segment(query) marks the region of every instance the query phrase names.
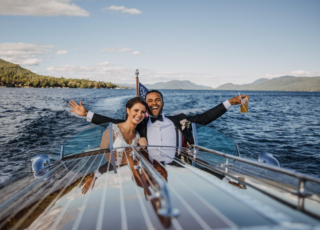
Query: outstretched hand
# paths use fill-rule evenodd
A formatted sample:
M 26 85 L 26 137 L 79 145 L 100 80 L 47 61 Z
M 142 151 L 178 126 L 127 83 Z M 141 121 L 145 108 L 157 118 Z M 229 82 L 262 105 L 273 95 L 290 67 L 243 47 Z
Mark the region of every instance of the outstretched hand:
M 245 99 L 247 97 L 249 101 L 249 97 L 246 95 L 241 95 L 241 99 L 240 101 L 240 96 L 237 96 L 233 98 L 229 99 L 229 101 L 231 105 L 235 105 L 242 104 L 242 101 L 241 100 Z
M 88 112 L 80 101 L 80 105 L 78 105 L 75 101 L 71 100 L 70 102 L 69 100 L 69 104 L 68 106 L 74 110 L 70 110 L 70 112 L 72 112 L 78 115 L 82 116 L 86 116 Z
M 87 192 L 90 188 L 90 187 L 93 188 L 96 180 L 97 178 L 94 177 L 94 175 L 90 175 L 88 179 L 86 180 L 85 184 L 81 190 L 82 192 L 82 194 L 86 194 Z

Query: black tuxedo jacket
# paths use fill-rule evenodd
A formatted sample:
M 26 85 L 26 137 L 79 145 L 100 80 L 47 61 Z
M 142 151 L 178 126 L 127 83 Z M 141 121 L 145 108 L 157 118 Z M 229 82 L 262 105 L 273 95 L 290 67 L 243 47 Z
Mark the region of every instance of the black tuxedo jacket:
M 190 144 L 194 144 L 194 142 L 191 128 L 185 129 L 183 131 L 180 122 L 181 120 L 185 119 L 189 121 L 197 124 L 206 125 L 217 119 L 227 111 L 224 105 L 221 103 L 215 107 L 201 114 L 200 114 L 193 116 L 188 116 L 184 114 L 180 114 L 173 116 L 166 116 L 166 118 L 170 119 L 174 124 L 182 133 Z M 115 119 L 97 114 L 94 114 L 93 118 L 92 119 L 92 123 L 99 125 L 105 123 L 111 122 L 116 124 L 124 122 L 126 120 L 119 119 Z M 146 137 L 147 139 L 147 129 L 148 119 L 150 118 L 145 118 L 136 128 L 139 133 L 141 137 Z

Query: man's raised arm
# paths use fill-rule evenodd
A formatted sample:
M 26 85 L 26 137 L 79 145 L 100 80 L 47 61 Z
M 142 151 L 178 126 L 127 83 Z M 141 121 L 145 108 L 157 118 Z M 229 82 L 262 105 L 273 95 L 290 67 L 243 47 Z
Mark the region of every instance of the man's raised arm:
M 240 99 L 240 96 L 236 96 L 236 97 L 230 99 L 205 112 L 204 113 L 193 116 L 189 116 L 188 115 L 187 120 L 197 124 L 206 125 L 210 123 L 215 120 L 221 116 L 233 105 L 243 104 L 242 103 Z M 241 99 L 243 99 L 247 97 L 248 99 L 250 98 L 246 95 L 241 95 Z
M 73 109 L 69 111 L 72 112 L 80 116 L 83 116 L 87 118 L 87 121 L 91 122 L 97 125 L 98 125 L 106 123 L 111 122 L 116 124 L 124 122 L 124 120 L 110 118 L 110 117 L 99 115 L 87 110 L 86 109 L 80 100 L 80 105 L 79 105 L 74 101 L 72 100 L 70 101 L 68 106 Z

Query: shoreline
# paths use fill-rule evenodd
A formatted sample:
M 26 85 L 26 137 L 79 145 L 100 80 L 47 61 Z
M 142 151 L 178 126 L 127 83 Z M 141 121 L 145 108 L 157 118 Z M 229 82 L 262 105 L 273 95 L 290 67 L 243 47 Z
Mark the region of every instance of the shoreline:
M 315 93 L 320 92 L 320 89 L 316 91 L 314 90 L 295 90 L 293 91 L 289 90 L 283 91 L 285 90 L 241 90 L 237 89 L 233 90 L 221 90 L 211 89 L 213 90 L 205 89 L 155 89 L 158 90 L 166 90 L 175 91 L 173 90 L 182 91 L 189 91 L 187 90 L 194 91 L 228 91 L 232 92 L 236 91 L 249 92 L 311 92 Z M 15 88 L 34 89 L 119 89 L 124 90 L 122 89 L 132 90 L 136 90 L 133 88 L 79 88 L 61 87 L 19 87 L 14 87 L 0 86 L 0 88 L 11 88 L 11 89 Z

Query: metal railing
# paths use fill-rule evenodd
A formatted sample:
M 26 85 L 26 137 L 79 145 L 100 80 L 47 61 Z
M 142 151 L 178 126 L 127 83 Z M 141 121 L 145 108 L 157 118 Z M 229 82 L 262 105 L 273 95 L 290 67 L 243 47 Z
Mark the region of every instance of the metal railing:
M 161 198 L 165 203 L 165 208 L 162 208 L 158 210 L 158 214 L 164 217 L 176 217 L 180 215 L 180 211 L 177 209 L 173 209 L 172 206 L 167 185 L 163 178 L 155 169 L 139 152 L 135 146 L 131 146 L 132 149 L 134 154 L 132 155 L 137 158 L 138 158 L 139 162 L 139 165 L 134 169 L 144 169 L 154 180 L 158 186 L 158 190 L 159 194 L 158 193 L 158 198 Z
M 109 146 L 112 162 L 114 170 L 115 175 L 117 172 L 116 168 L 115 159 L 114 153 L 116 152 L 113 148 L 113 124 L 111 121 L 109 124 Z
M 305 184 L 307 181 L 312 182 L 313 182 L 320 185 L 320 179 L 299 173 L 286 169 L 273 166 L 261 163 L 243 158 L 228 154 L 213 150 L 201 146 L 195 145 L 192 146 L 192 147 L 208 153 L 212 153 L 216 155 L 221 156 L 225 158 L 225 164 L 221 164 L 221 167 L 225 169 L 224 170 L 225 174 L 228 174 L 228 168 L 233 167 L 233 165 L 229 163 L 229 159 L 236 160 L 236 161 L 246 163 L 261 168 L 270 170 L 276 172 L 288 175 L 298 179 L 299 180 L 299 184 L 298 189 L 294 192 L 292 192 L 292 194 L 298 196 L 298 202 L 297 209 L 300 210 L 304 210 L 304 199 L 312 195 L 312 193 L 307 192 L 305 188 Z

